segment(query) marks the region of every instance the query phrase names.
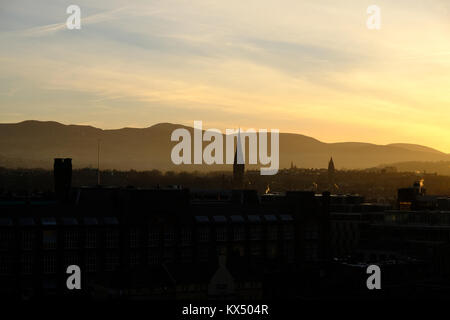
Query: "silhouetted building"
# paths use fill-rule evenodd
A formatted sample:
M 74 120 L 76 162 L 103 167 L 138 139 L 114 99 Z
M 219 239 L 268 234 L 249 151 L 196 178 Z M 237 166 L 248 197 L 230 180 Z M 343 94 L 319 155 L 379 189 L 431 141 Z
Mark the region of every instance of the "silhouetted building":
M 450 277 L 450 197 L 433 196 L 430 209 L 402 211 L 392 210 L 385 205 L 366 203 L 360 195 L 332 195 L 328 192 L 294 191 L 259 195 L 255 190 L 190 190 L 179 188 L 141 189 L 97 186 L 69 189 L 65 202 L 34 199 L 19 199 L 0 200 L 0 298 L 26 298 L 81 296 L 87 298 L 144 299 L 252 299 L 309 296 L 328 294 L 341 297 L 344 289 L 358 297 L 365 284 L 367 262 L 383 266 L 383 292 L 395 292 L 398 279 L 416 278 L 422 280 L 429 275 Z M 66 267 L 74 264 L 80 266 L 82 273 L 82 291 L 71 291 L 66 288 Z M 425 196 L 423 184 L 415 184 L 411 204 Z M 55 186 L 60 173 L 67 178 L 64 161 L 57 160 L 55 164 Z M 67 183 L 61 183 L 62 189 L 67 192 Z
M 424 281 L 431 277 L 450 277 L 450 197 L 426 195 L 422 180 L 414 182 L 413 188 L 403 188 L 398 190 L 400 210 L 386 210 L 375 218 L 360 226 L 360 259 L 367 262 L 408 261 L 412 263 L 421 265 L 421 272 L 411 277 L 415 281 Z
M 102 187 L 85 187 L 72 190 L 68 202 L 63 205 L 56 201 L 0 201 L 0 296 L 14 298 L 77 295 L 99 298 L 105 295 L 111 298 L 130 297 L 144 297 L 150 299 L 208 297 L 208 291 L 216 298 L 222 293 L 244 298 L 261 298 L 268 288 L 262 287 L 267 275 L 282 270 L 295 270 L 298 264 L 319 264 L 329 260 L 329 195 L 315 195 L 309 192 L 292 192 L 285 195 L 265 195 L 261 198 L 253 190 L 189 191 L 185 189 L 145 189 Z M 66 289 L 66 268 L 73 264 L 80 266 L 82 273 L 82 293 Z M 226 268 L 230 275 L 218 263 L 218 256 L 227 256 Z M 234 289 L 223 287 L 234 278 Z M 226 280 L 212 275 L 226 273 Z M 210 285 L 212 280 L 219 288 L 212 290 Z M 292 286 L 287 282 L 277 286 Z
M 362 249 L 369 254 L 365 259 L 369 261 L 381 261 L 401 259 L 405 259 L 421 261 L 424 265 L 423 275 L 424 279 L 432 274 L 435 276 L 450 276 L 450 211 L 431 211 L 427 210 L 419 211 L 403 211 L 394 210 L 385 212 L 384 219 L 370 224 L 363 231 Z
M 445 196 L 435 195 L 427 195 L 426 190 L 424 186 L 424 180 L 420 180 L 415 182 L 414 182 L 413 186 L 408 188 L 402 188 L 398 190 L 398 202 L 397 200 L 398 209 L 402 211 L 421 210 L 449 210 L 449 197 Z
M 364 202 L 364 197 L 357 195 L 332 195 L 330 209 L 331 237 L 331 248 L 333 258 L 345 258 L 352 257 L 360 253 L 361 246 L 361 233 L 365 225 L 378 221 L 384 221 L 385 211 L 393 208 L 388 204 L 368 203 Z

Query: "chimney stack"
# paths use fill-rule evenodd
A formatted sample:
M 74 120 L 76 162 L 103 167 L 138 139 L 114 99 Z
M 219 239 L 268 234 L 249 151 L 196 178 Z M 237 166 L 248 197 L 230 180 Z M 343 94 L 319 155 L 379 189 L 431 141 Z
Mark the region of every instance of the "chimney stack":
M 68 199 L 69 193 L 71 187 L 72 171 L 72 158 L 54 158 L 54 184 L 55 192 L 57 199 L 61 201 L 65 201 Z

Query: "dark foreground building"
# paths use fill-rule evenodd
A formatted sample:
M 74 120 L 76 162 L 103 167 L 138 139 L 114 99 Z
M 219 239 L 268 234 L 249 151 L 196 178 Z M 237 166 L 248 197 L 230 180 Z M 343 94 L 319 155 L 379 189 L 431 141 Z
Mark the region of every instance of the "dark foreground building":
M 281 275 L 293 274 L 302 268 L 316 274 L 325 263 L 331 259 L 329 241 L 329 194 L 316 195 L 312 192 L 291 192 L 281 195 L 270 194 L 261 196 L 251 190 L 197 191 L 178 188 L 162 189 L 146 189 L 103 187 L 89 187 L 69 189 L 67 179 L 71 178 L 68 159 L 55 162 L 56 199 L 3 199 L 0 203 L 0 293 L 4 298 L 25 299 L 72 296 L 89 299 L 160 299 L 189 298 L 214 299 L 235 298 L 258 299 L 271 296 L 277 292 L 286 296 L 295 292 L 295 282 Z M 82 275 L 82 290 L 68 290 L 66 284 L 66 268 L 71 265 L 79 265 Z M 312 276 L 305 271 L 304 277 Z
M 93 186 L 71 189 L 71 160 L 55 160 L 55 195 L 51 198 L 0 199 L 0 299 L 7 299 L 180 299 L 184 300 L 261 299 L 303 299 L 385 297 L 427 296 L 449 297 L 450 257 L 450 216 L 447 197 L 425 197 L 422 184 L 399 191 L 398 210 L 382 204 L 365 203 L 362 196 L 319 194 L 309 191 L 293 191 L 280 194 L 259 195 L 254 190 L 189 190 L 178 187 L 146 189 Z M 383 290 L 369 291 L 366 285 L 368 266 L 373 264 L 382 268 Z M 81 290 L 68 290 L 66 269 L 73 264 L 81 268 Z

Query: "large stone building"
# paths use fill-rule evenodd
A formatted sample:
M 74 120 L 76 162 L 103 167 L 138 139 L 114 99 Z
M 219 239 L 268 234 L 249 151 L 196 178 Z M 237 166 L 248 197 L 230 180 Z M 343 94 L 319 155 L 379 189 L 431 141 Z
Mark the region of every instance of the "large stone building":
M 267 279 L 282 271 L 294 270 L 300 265 L 320 264 L 330 259 L 329 236 L 329 194 L 317 195 L 311 192 L 289 192 L 282 195 L 268 194 L 260 196 L 253 190 L 222 190 L 144 189 L 95 186 L 70 189 L 69 195 L 52 199 L 3 199 L 0 204 L 0 296 L 21 298 L 79 294 L 84 296 L 103 297 L 188 298 L 205 297 L 218 291 L 210 289 L 210 282 L 219 267 L 226 267 L 234 280 L 233 297 L 260 298 L 269 292 Z M 82 271 L 82 293 L 69 292 L 66 287 L 66 270 L 69 265 L 79 265 Z M 63 171 L 55 170 L 55 181 L 61 181 L 56 185 L 66 190 L 69 175 L 57 176 Z M 271 289 L 293 286 L 287 279 L 284 283 L 277 281 L 269 285 Z M 219 256 L 226 257 L 226 266 L 219 266 Z

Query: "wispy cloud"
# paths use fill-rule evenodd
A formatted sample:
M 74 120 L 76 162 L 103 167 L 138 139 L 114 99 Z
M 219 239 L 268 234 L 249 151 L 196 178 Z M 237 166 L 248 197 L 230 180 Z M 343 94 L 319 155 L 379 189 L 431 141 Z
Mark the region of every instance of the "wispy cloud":
M 123 7 L 91 15 L 83 18 L 83 11 L 81 11 L 81 16 L 82 26 L 94 24 L 112 20 L 116 19 L 123 18 L 123 16 L 131 13 L 130 7 Z M 39 37 L 49 35 L 67 29 L 65 20 L 64 22 L 52 24 L 30 28 L 18 32 L 19 35 L 29 37 Z

